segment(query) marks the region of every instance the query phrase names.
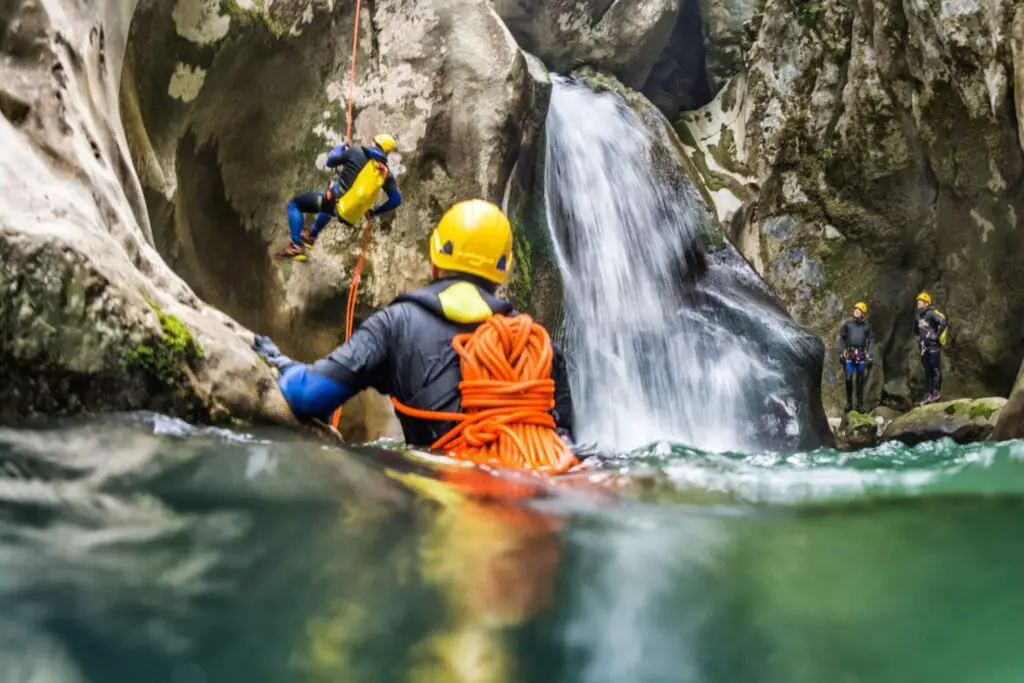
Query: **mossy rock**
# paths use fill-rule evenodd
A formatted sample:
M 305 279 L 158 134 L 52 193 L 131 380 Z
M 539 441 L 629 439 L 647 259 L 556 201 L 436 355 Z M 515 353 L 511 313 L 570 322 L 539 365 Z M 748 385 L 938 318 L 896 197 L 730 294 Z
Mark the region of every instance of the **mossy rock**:
M 987 440 L 991 435 L 999 412 L 1006 402 L 1003 398 L 994 397 L 977 399 L 961 399 L 917 407 L 893 421 L 883 430 L 882 441 L 898 440 L 908 445 L 914 445 L 927 441 L 948 437 L 960 443 L 967 443 Z
M 196 393 L 192 368 L 205 357 L 204 349 L 186 325 L 175 316 L 164 313 L 156 304 L 151 304 L 161 326 L 161 336 L 124 348 L 121 353 L 121 362 L 128 372 L 145 376 L 151 385 L 161 388 L 173 406 L 187 416 L 203 415 L 211 412 L 204 408 L 205 401 Z
M 844 414 L 836 434 L 838 446 L 842 450 L 848 450 L 869 447 L 875 445 L 879 442 L 879 433 L 875 418 L 870 414 L 851 411 Z

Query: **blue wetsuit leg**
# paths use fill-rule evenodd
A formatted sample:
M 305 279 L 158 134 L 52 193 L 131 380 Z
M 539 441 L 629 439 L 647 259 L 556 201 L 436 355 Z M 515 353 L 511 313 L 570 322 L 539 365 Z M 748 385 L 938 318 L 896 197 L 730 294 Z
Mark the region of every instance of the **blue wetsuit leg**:
M 330 214 L 321 212 L 318 215 L 311 230 L 311 233 L 314 238 L 318 236 L 319 232 L 327 226 L 332 217 Z

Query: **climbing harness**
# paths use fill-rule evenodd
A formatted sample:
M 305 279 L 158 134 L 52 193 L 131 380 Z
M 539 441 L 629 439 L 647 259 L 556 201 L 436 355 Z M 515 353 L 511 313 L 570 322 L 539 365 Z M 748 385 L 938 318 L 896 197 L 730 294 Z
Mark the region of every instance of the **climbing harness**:
M 353 331 L 354 318 L 359 286 L 366 256 L 372 236 L 372 222 L 366 218 L 362 239 L 362 245 L 360 254 L 356 263 L 348 294 L 345 325 L 345 342 L 349 340 Z M 354 91 L 361 8 L 361 0 L 356 0 L 348 98 L 346 120 L 346 141 L 351 142 L 351 137 Z M 332 415 L 331 424 L 337 430 L 343 408 L 339 406 Z
M 513 316 L 493 315 L 472 332 L 456 335 L 451 342 L 460 359 L 462 379 L 459 385 L 463 414 L 422 410 L 406 406 L 393 397 L 392 402 L 398 412 L 420 419 L 457 422 L 454 428 L 431 444 L 431 448 L 444 451 L 454 458 L 480 464 L 523 469 L 554 474 L 565 472 L 579 462 L 556 431 L 555 421 L 550 412 L 555 406 L 555 384 L 551 376 L 553 349 L 548 332 L 524 313 Z

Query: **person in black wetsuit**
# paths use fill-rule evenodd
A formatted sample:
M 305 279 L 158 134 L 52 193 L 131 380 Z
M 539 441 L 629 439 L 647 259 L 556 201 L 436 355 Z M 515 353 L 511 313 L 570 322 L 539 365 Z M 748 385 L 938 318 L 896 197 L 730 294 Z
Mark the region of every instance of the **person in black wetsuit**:
M 854 304 L 853 317 L 844 323 L 839 334 L 838 353 L 839 364 L 845 369 L 846 402 L 845 411 L 850 412 L 853 408 L 854 388 L 856 391 L 856 411 L 864 412 L 864 395 L 865 373 L 867 366 L 873 362 L 875 347 L 873 331 L 865 318 L 868 310 L 865 301 Z
M 935 309 L 929 292 L 921 292 L 917 298 L 917 312 L 915 322 L 915 332 L 919 343 L 926 384 L 926 394 L 919 405 L 938 402 L 942 398 L 941 389 L 942 378 L 941 361 L 941 350 L 943 334 L 948 324 L 944 315 Z
M 512 304 L 495 297 L 496 287 L 506 281 L 511 267 L 513 238 L 510 222 L 498 206 L 482 200 L 469 200 L 455 204 L 444 215 L 431 236 L 430 251 L 434 280 L 429 285 L 398 296 L 396 300 L 367 319 L 352 335 L 350 340 L 310 366 L 285 357 L 268 337 L 256 336 L 253 349 L 282 371 L 278 386 L 297 417 L 326 419 L 350 397 L 369 386 L 415 409 L 459 413 L 462 399 L 459 384 L 462 378 L 460 359 L 451 345 L 454 335 L 472 331 L 493 314 L 515 315 Z M 554 343 L 551 376 L 555 383 L 553 416 L 559 433 L 570 442 L 574 441 L 572 400 L 565 358 Z M 452 422 L 419 419 L 398 413 L 407 444 L 427 447 L 454 427 Z
M 291 242 L 274 255 L 277 259 L 306 260 L 306 250 L 313 247 L 321 230 L 334 218 L 347 225 L 356 225 L 366 216 L 374 216 L 393 211 L 403 202 L 396 181 L 388 166 L 388 155 L 397 147 L 394 138 L 386 133 L 374 136 L 372 146 L 339 145 L 329 153 L 325 166 L 330 169 L 336 169 L 337 175 L 325 192 L 314 191 L 295 196 L 288 203 L 288 216 Z M 304 216 L 308 213 L 318 214 L 310 231 L 304 230 Z M 386 202 L 374 208 L 373 204 L 381 188 L 387 194 Z

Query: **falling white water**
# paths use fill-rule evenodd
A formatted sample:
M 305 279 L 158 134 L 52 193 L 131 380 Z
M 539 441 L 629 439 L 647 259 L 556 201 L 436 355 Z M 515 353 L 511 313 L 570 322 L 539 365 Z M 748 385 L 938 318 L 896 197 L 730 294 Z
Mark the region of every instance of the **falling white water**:
M 781 311 L 769 310 L 742 288 L 757 279 L 746 262 L 712 264 L 709 273 L 693 272 L 702 222 L 707 220 L 699 195 L 666 181 L 651 165 L 652 136 L 638 116 L 614 93 L 596 93 L 583 85 L 557 78 L 548 114 L 545 171 L 545 204 L 548 225 L 565 287 L 565 343 L 574 368 L 572 375 L 579 439 L 623 452 L 660 440 L 679 442 L 707 450 L 746 450 L 760 446 L 755 424 L 771 420 L 775 431 L 795 438 L 801 427 L 800 403 L 787 388 L 784 366 L 765 349 L 803 345 L 805 337 Z

